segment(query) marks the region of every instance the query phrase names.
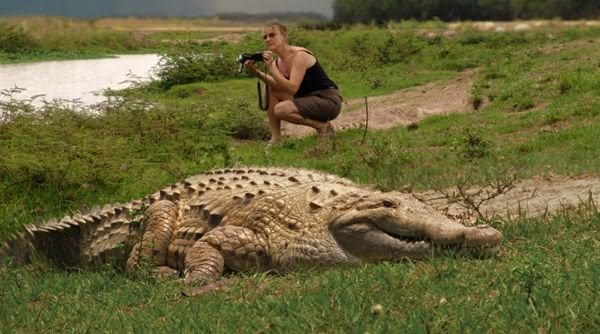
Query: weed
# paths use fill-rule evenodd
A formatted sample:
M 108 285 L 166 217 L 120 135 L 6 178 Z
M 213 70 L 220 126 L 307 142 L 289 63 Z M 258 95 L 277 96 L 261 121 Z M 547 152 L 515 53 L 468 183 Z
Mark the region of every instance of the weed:
M 232 136 L 233 138 L 246 140 L 250 139 L 255 140 L 262 140 L 266 139 L 270 136 L 270 132 L 264 120 L 265 112 L 251 108 L 248 102 L 240 99 L 233 99 L 221 105 L 215 110 L 211 112 L 210 117 L 206 125 L 206 129 L 223 133 Z
M 449 203 L 455 203 L 468 210 L 475 213 L 478 219 L 488 223 L 496 217 L 488 217 L 483 210 L 483 205 L 487 202 L 509 191 L 514 188 L 517 178 L 516 173 L 505 171 L 501 173 L 496 169 L 494 179 L 488 179 L 486 186 L 480 187 L 469 187 L 466 183 L 468 178 L 461 179 L 453 190 L 439 190 Z
M 392 139 L 385 138 L 383 139 L 372 139 L 368 145 L 358 151 L 360 158 L 360 162 L 366 166 L 377 182 L 377 186 L 383 190 L 387 191 L 394 189 L 403 184 L 403 178 L 404 172 L 412 162 L 414 158 L 411 153 L 399 151 L 395 146 Z
M 480 159 L 487 156 L 490 152 L 491 142 L 483 138 L 480 134 L 473 132 L 473 130 L 467 130 L 464 136 L 460 138 L 457 144 L 458 147 L 457 150 L 460 156 L 466 159 L 471 160 L 476 159 Z
M 368 84 L 371 89 L 376 89 L 381 87 L 384 86 L 385 82 L 383 78 L 376 76 L 378 77 L 375 77 L 371 78 L 369 84 Z

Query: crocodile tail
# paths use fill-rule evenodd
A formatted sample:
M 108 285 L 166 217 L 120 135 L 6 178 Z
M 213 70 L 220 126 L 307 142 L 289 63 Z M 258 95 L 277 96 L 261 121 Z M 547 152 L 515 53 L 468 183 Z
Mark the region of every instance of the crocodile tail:
M 110 262 L 125 263 L 128 252 L 139 237 L 143 218 L 142 211 L 145 204 L 141 201 L 134 201 L 124 205 L 118 204 L 108 205 L 102 208 L 96 208 L 85 214 L 79 214 L 64 217 L 59 220 L 53 220 L 40 224 L 25 226 L 25 231 L 14 234 L 0 246 L 0 261 L 7 259 L 11 262 L 20 265 L 39 260 L 51 262 L 62 267 L 74 267 L 99 264 Z
M 0 264 L 3 264 L 7 262 L 19 264 L 25 264 L 31 262 L 32 254 L 33 256 L 34 247 L 31 241 L 32 236 L 29 230 L 29 226 L 26 227 L 26 232 L 18 232 L 11 235 L 0 246 Z

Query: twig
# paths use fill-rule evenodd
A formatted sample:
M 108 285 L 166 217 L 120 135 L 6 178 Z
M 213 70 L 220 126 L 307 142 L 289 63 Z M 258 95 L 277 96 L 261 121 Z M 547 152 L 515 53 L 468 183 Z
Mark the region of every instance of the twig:
M 365 127 L 362 140 L 360 145 L 364 145 L 365 143 L 368 127 L 369 116 L 368 109 L 368 103 L 367 96 L 365 96 L 365 102 L 366 110 L 365 108 L 366 114 L 366 118 Z
M 486 183 L 491 190 L 479 189 L 473 192 L 469 187 L 462 183 L 456 186 L 457 193 L 453 192 L 451 193 L 444 191 L 440 191 L 447 200 L 451 203 L 455 203 L 464 208 L 472 210 L 478 215 L 481 220 L 488 222 L 488 218 L 482 213 L 482 205 L 487 202 L 509 191 L 514 188 L 514 184 L 517 178 L 515 173 L 509 178 L 505 178 L 499 177 L 493 181 Z
M 68 162 L 68 164 L 57 185 L 60 189 L 61 188 L 63 187 L 61 186 L 72 165 L 73 159 L 69 159 Z

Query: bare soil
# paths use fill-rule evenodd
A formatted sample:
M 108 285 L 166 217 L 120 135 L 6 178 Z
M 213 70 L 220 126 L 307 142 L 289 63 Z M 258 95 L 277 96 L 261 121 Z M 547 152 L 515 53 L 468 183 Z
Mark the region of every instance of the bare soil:
M 563 211 L 576 209 L 583 205 L 587 206 L 591 205 L 600 206 L 600 175 L 560 176 L 553 175 L 545 177 L 537 177 L 516 182 L 511 190 L 483 203 L 478 209 L 487 220 L 496 217 L 513 218 L 524 215 L 531 217 L 554 214 Z M 451 218 L 459 220 L 467 224 L 473 223 L 479 215 L 475 211 L 463 202 L 455 203 L 449 195 L 459 192 L 457 188 L 436 191 L 428 191 L 413 194 L 418 198 L 428 203 L 438 210 Z M 473 188 L 468 191 L 476 202 L 488 193 L 492 191 L 490 187 L 485 188 Z

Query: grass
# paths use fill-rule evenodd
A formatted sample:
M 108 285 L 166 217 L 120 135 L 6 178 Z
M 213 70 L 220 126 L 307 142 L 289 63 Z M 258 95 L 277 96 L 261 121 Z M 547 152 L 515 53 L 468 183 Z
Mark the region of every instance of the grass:
M 233 331 L 246 333 L 264 331 L 287 332 L 456 332 L 598 332 L 600 321 L 597 317 L 600 261 L 597 242 L 589 233 L 600 225 L 600 214 L 592 208 L 585 208 L 580 213 L 564 214 L 546 219 L 531 219 L 509 222 L 503 226 L 506 240 L 499 258 L 478 260 L 456 257 L 435 257 L 425 261 L 396 264 L 387 263 L 343 268 L 327 268 L 281 275 L 238 275 L 228 278 L 231 290 L 194 298 L 181 297 L 181 284 L 173 281 L 157 281 L 150 278 L 132 279 L 110 269 L 93 272 L 63 272 L 33 267 L 1 272 L 0 279 L 3 287 L 0 320 L 6 333 L 15 330 L 32 332 L 60 330 L 66 332 L 82 331 L 157 332 L 169 331 L 188 332 L 196 331 L 225 333 Z M 381 312 L 371 310 L 377 303 L 383 307 Z
M 347 99 L 386 94 L 399 89 L 451 77 L 463 69 L 477 68 L 472 95 L 487 103 L 477 112 L 430 117 L 414 127 L 367 133 L 367 145 L 361 145 L 363 131 L 353 130 L 338 133 L 336 150 L 312 137 L 287 141 L 281 146 L 265 152 L 264 114 L 256 107 L 255 80 L 236 74 L 224 64 L 214 79 L 176 84 L 164 89 L 157 83 L 114 94 L 119 98 L 105 105 L 102 114 L 77 113 L 59 104 L 35 108 L 17 101 L 0 103 L 5 119 L 0 125 L 0 239 L 28 224 L 94 205 L 139 198 L 185 176 L 216 167 L 250 165 L 275 165 L 313 168 L 333 173 L 386 190 L 405 188 L 422 189 L 442 188 L 464 181 L 473 185 L 513 170 L 521 178 L 549 174 L 574 175 L 600 172 L 600 94 L 600 45 L 598 28 L 563 28 L 551 26 L 524 33 L 495 33 L 464 29 L 454 35 L 422 36 L 415 33 L 417 22 L 404 22 L 389 30 L 362 25 L 334 31 L 292 30 L 293 40 L 314 50 Z M 229 277 L 230 290 L 196 298 L 181 298 L 179 282 L 128 277 L 113 267 L 95 271 L 62 271 L 38 265 L 21 268 L 0 267 L 0 332 L 79 331 L 168 331 L 385 332 L 598 332 L 600 325 L 598 298 L 599 244 L 595 236 L 600 220 L 597 209 L 590 205 L 549 217 L 493 221 L 506 237 L 499 257 L 485 260 L 439 256 L 425 261 L 320 269 L 282 275 L 236 274 Z M 249 36 L 234 45 L 218 42 L 169 50 L 169 54 L 212 52 L 229 56 L 260 48 L 260 38 Z M 421 26 L 441 31 L 444 23 L 434 22 Z M 96 50 L 89 43 L 77 52 Z M 174 73 L 184 70 L 175 62 Z M 383 311 L 370 311 L 378 303 Z M 128 22 L 135 27 L 146 23 Z

